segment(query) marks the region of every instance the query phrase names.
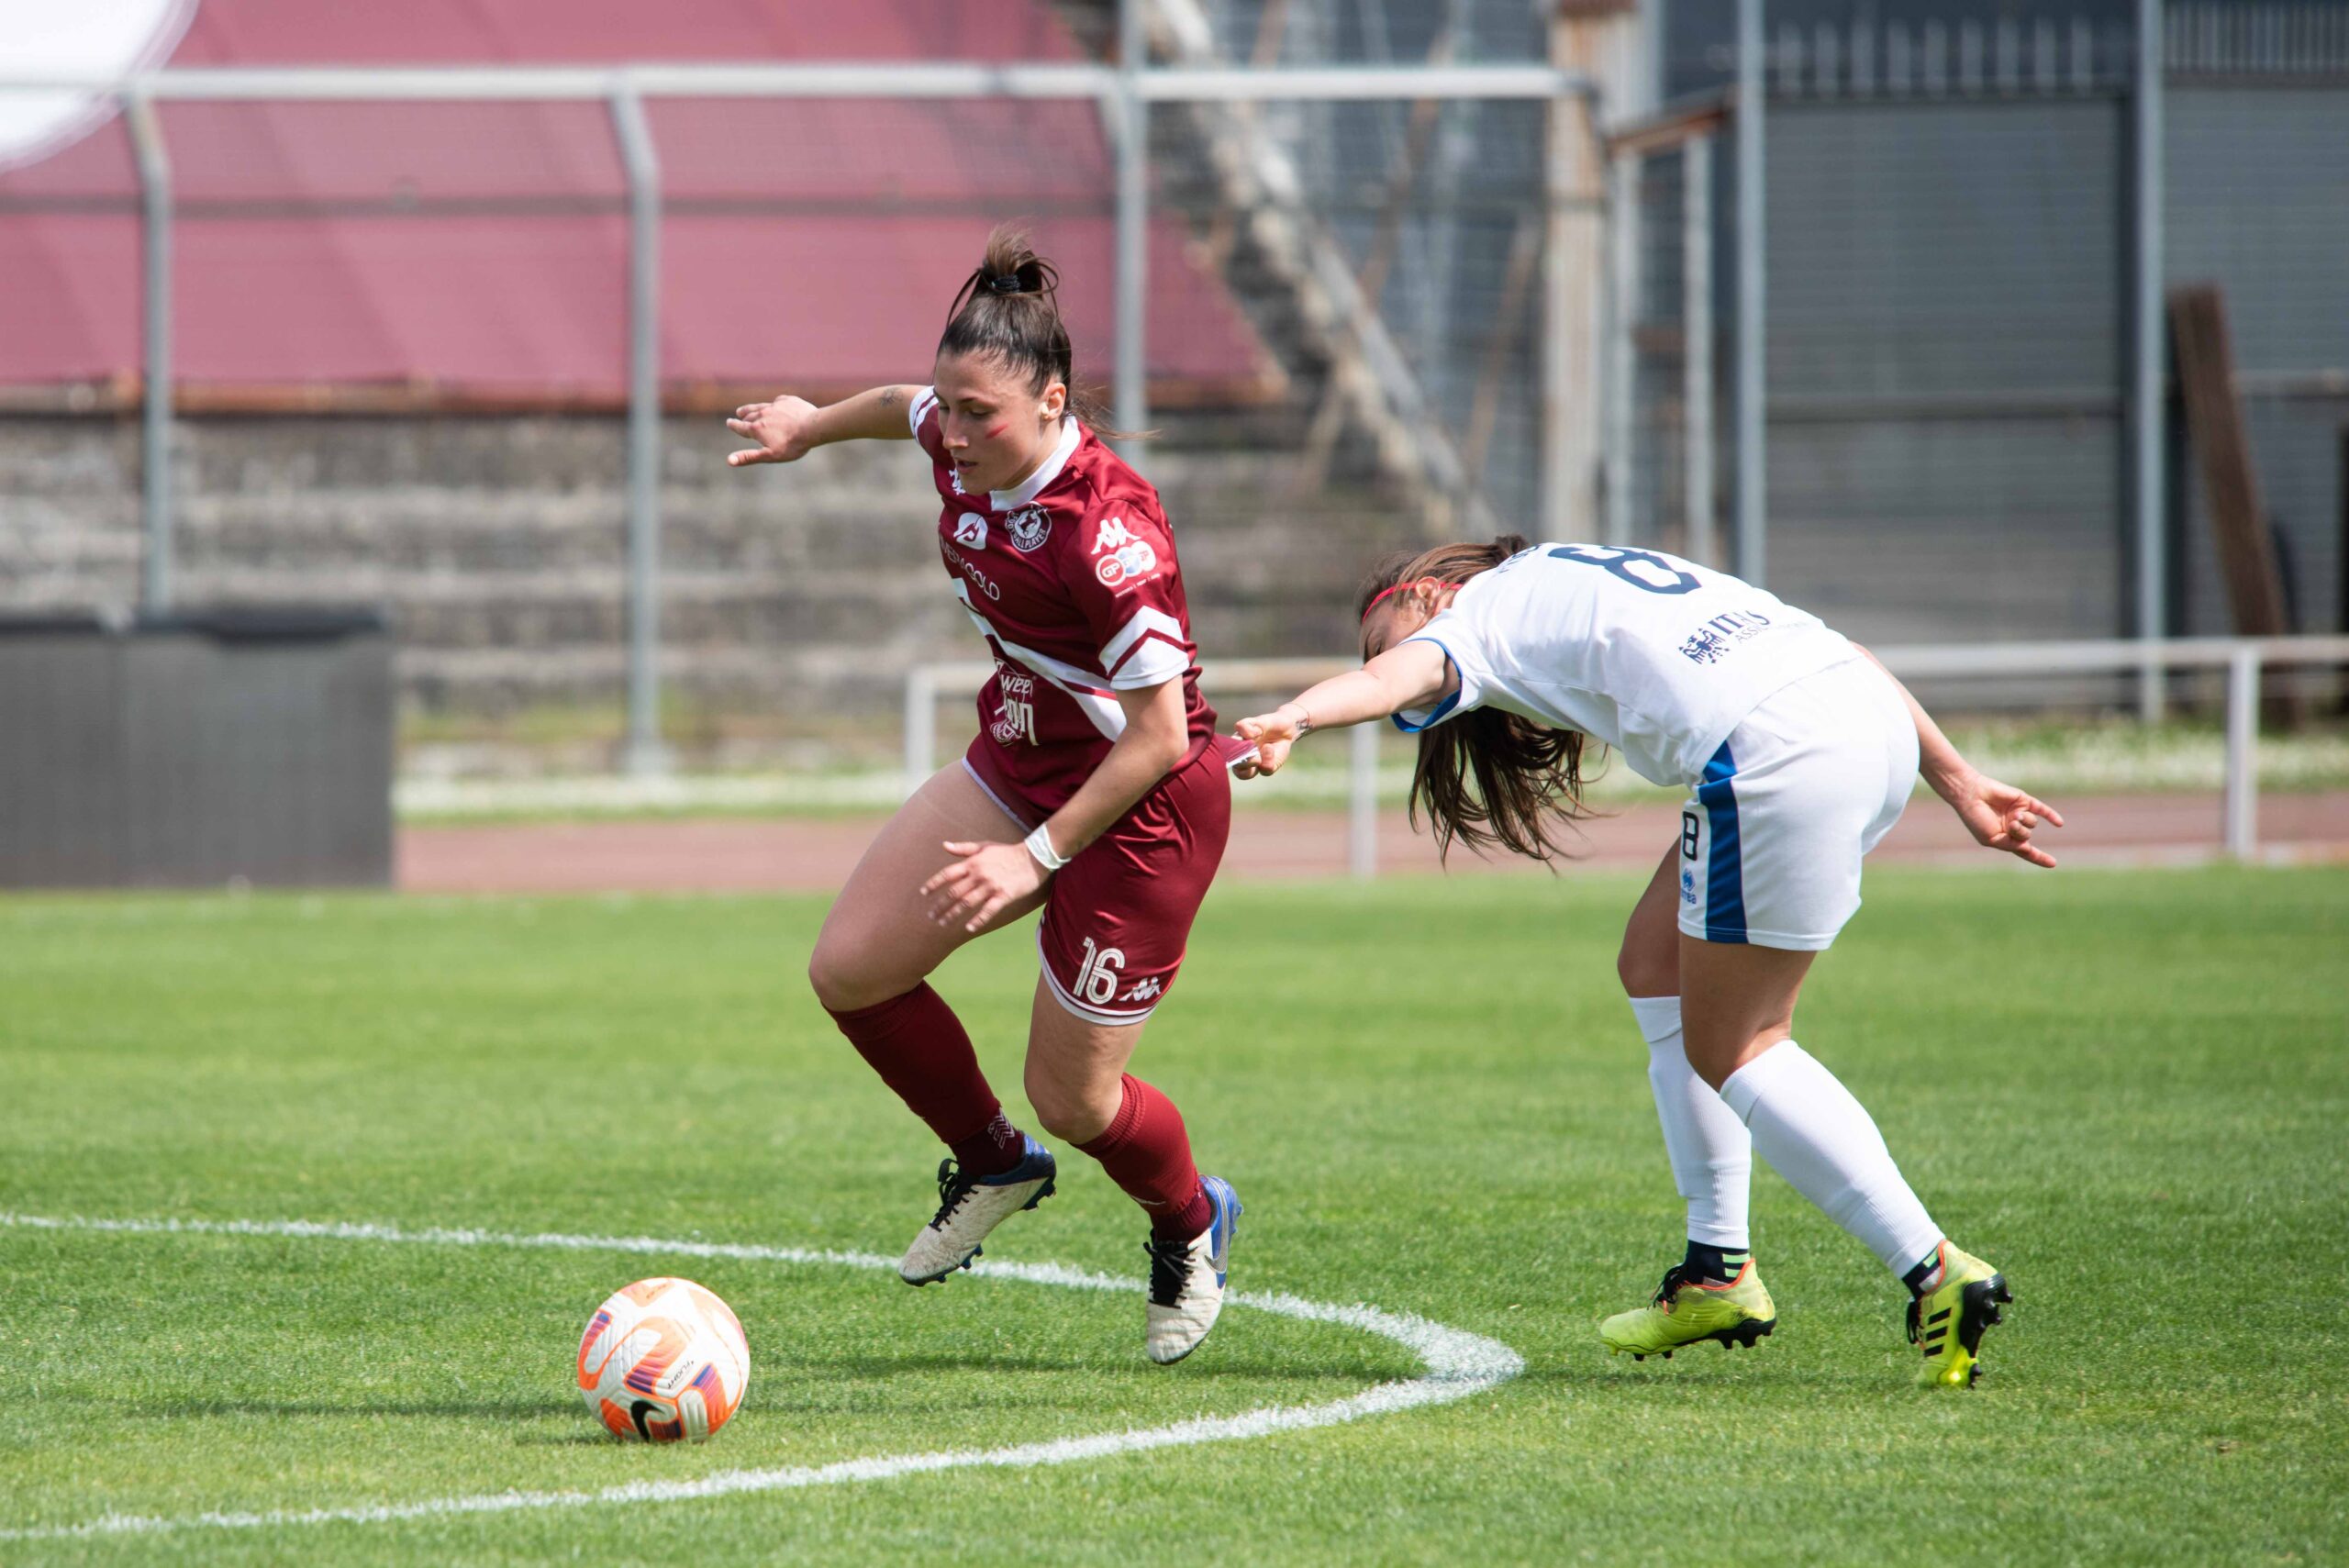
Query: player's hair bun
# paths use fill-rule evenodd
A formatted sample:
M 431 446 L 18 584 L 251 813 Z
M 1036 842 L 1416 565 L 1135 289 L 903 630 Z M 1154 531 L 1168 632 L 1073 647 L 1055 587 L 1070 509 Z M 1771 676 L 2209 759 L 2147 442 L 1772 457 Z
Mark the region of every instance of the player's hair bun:
M 1035 252 L 1024 229 L 1003 224 L 990 233 L 983 261 L 968 274 L 958 293 L 939 345 L 939 353 L 980 354 L 1010 368 L 1029 373 L 1031 387 L 1040 391 L 1055 378 L 1073 390 L 1073 349 L 1057 305 L 1058 274 L 1053 265 Z

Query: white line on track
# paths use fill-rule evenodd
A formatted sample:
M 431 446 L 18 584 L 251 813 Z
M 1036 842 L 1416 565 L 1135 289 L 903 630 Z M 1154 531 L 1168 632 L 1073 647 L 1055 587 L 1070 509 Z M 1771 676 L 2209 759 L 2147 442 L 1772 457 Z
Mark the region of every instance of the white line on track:
M 1406 1314 L 1312 1302 L 1283 1294 L 1233 1292 L 1228 1302 L 1282 1316 L 1341 1325 L 1386 1338 L 1410 1350 L 1427 1367 L 1421 1377 L 1377 1385 L 1330 1404 L 1266 1407 L 1230 1417 L 1201 1418 L 1167 1426 L 994 1449 L 863 1458 L 820 1466 L 724 1472 L 692 1481 L 639 1482 L 591 1491 L 504 1492 L 365 1507 L 210 1513 L 175 1518 L 109 1515 L 76 1525 L 0 1530 L 0 1540 L 28 1540 L 326 1524 L 373 1524 L 529 1510 L 678 1501 L 872 1481 L 950 1469 L 1038 1467 L 1316 1428 L 1467 1398 L 1519 1375 L 1524 1364 L 1518 1353 L 1498 1341 Z M 350 1223 L 111 1219 L 0 1213 L 0 1227 L 150 1235 L 227 1235 L 455 1246 L 543 1248 L 895 1270 L 897 1259 L 867 1252 L 654 1239 L 512 1233 Z M 981 1262 L 973 1272 L 986 1276 L 1070 1288 L 1123 1292 L 1136 1289 L 1136 1281 L 1057 1265 Z

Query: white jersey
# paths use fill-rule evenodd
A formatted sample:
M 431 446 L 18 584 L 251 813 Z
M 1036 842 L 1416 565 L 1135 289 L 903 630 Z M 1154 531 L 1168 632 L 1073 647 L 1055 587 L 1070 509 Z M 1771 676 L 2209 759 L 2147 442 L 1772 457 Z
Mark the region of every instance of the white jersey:
M 1693 785 L 1732 729 L 1761 703 L 1794 681 L 1860 656 L 1849 640 L 1813 617 L 1734 577 L 1660 552 L 1615 547 L 1549 543 L 1536 546 L 1467 581 L 1449 606 L 1409 639 L 1442 647 L 1458 677 L 1459 691 L 1432 706 L 1397 714 L 1395 722 L 1407 732 L 1427 728 L 1461 711 L 1492 706 L 1551 727 L 1578 730 L 1620 751 L 1634 772 L 1658 784 Z

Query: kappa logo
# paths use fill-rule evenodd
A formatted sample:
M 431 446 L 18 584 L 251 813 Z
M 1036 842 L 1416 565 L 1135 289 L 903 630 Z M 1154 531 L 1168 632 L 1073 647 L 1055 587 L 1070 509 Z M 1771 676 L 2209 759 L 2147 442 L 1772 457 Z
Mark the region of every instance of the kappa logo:
M 1139 982 L 1120 997 L 1121 1001 L 1131 1003 L 1154 1000 L 1163 994 L 1163 985 L 1161 977 L 1152 976 Z
M 985 550 L 988 542 L 988 527 L 985 517 L 975 512 L 963 512 L 955 523 L 953 537 L 957 543 L 974 550 Z
M 1004 522 L 1008 538 L 1015 549 L 1023 553 L 1032 552 L 1045 543 L 1051 532 L 1052 519 L 1048 509 L 1039 506 L 1030 506 L 1016 509 L 1005 516 Z
M 1105 586 L 1116 589 L 1151 575 L 1159 562 L 1154 550 L 1147 539 L 1136 537 L 1119 517 L 1106 520 L 1097 530 L 1093 551 L 1097 579 Z

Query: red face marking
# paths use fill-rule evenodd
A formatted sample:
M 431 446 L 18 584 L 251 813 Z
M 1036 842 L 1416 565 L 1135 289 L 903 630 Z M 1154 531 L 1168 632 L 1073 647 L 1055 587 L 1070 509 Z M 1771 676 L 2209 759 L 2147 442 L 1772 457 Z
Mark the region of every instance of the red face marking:
M 990 427 L 986 429 L 985 434 L 986 439 L 993 439 L 1000 438 L 1008 428 L 1008 420 Z

